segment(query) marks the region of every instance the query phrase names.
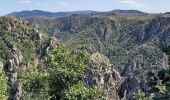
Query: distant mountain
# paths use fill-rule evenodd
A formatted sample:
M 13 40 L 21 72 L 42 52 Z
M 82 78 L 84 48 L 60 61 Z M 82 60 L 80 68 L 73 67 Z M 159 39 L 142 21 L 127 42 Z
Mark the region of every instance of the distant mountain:
M 89 14 L 94 13 L 92 14 L 97 13 L 99 13 L 99 11 L 87 10 L 83 11 L 74 11 L 69 13 L 78 14 Z
M 141 13 L 145 13 L 144 12 L 137 10 L 125 10 L 118 9 L 110 11 L 113 13 L 125 13 L 132 14 L 137 13 L 137 14 Z
M 97 11 L 89 11 L 91 10 L 84 11 L 80 11 L 66 12 L 50 12 L 38 10 L 34 10 L 30 11 L 29 10 L 25 10 L 25 11 L 18 12 L 14 12 L 6 15 L 7 16 L 14 16 L 18 17 L 25 18 L 33 16 L 38 16 L 53 17 L 59 17 L 68 16 L 72 14 L 84 14 L 97 13 Z
M 94 14 L 101 13 L 99 14 L 108 13 L 119 13 L 117 14 L 122 13 L 127 13 L 131 14 L 136 13 L 145 13 L 137 10 L 115 10 L 103 12 L 88 10 L 82 11 L 78 11 L 64 12 L 50 12 L 38 10 L 34 10 L 30 11 L 29 10 L 25 10 L 25 11 L 18 12 L 14 12 L 6 15 L 4 16 L 14 16 L 23 18 L 27 18 L 33 16 L 38 16 L 53 17 L 61 17 L 68 16 L 74 14 Z

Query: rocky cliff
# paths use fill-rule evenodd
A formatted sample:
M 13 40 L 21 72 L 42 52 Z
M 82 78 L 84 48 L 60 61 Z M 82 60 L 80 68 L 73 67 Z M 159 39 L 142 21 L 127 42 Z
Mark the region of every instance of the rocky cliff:
M 117 94 L 118 94 L 118 87 L 120 87 L 121 82 L 122 84 L 123 79 L 120 75 L 118 71 L 116 71 L 114 67 L 110 62 L 108 58 L 101 54 L 97 52 L 93 54 L 92 54 L 90 58 L 91 60 L 90 68 L 87 71 L 88 86 L 89 84 L 90 86 L 97 85 L 104 85 L 105 88 L 106 100 L 110 100 L 117 99 L 119 98 Z
M 0 58 L 2 62 L 1 61 L 1 65 L 6 73 L 8 77 L 9 93 L 9 99 L 12 100 L 20 100 L 23 93 L 22 86 L 22 85 L 18 80 L 18 71 L 27 69 L 34 61 L 34 60 L 39 59 L 43 56 L 48 54 L 49 50 L 50 50 L 55 47 L 55 43 L 57 42 L 56 38 L 53 37 L 49 38 L 44 34 L 37 30 L 29 26 L 27 22 L 21 19 L 14 17 L 2 17 L 4 18 L 0 18 L 0 35 L 1 53 L 2 51 Z M 38 65 L 39 62 L 36 63 L 34 67 L 36 68 L 39 64 Z

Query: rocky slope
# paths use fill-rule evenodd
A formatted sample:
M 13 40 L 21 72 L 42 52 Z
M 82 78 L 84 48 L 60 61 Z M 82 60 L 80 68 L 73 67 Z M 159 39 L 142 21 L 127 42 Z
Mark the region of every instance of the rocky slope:
M 22 95 L 22 85 L 18 80 L 18 73 L 20 70 L 24 70 L 28 68 L 33 64 L 35 68 L 35 70 L 38 65 L 39 62 L 35 63 L 36 59 L 40 59 L 41 56 L 48 54 L 49 50 L 53 48 L 55 46 L 56 38 L 52 37 L 53 38 L 49 38 L 44 34 L 33 28 L 29 26 L 27 22 L 21 19 L 14 17 L 4 17 L 0 18 L 0 41 L 1 51 L 0 62 L 2 62 L 1 65 L 6 73 L 8 77 L 9 93 L 9 99 L 12 100 L 20 100 L 20 98 Z
M 87 71 L 88 83 L 90 86 L 97 85 L 104 85 L 104 86 L 106 90 L 105 92 L 106 96 L 106 100 L 112 100 L 119 99 L 118 94 L 117 96 L 118 92 L 117 93 L 118 89 L 123 81 L 123 78 L 121 77 L 119 72 L 115 70 L 114 66 L 110 63 L 109 59 L 103 55 L 97 52 L 93 54 L 92 54 L 90 58 L 91 60 L 90 68 Z

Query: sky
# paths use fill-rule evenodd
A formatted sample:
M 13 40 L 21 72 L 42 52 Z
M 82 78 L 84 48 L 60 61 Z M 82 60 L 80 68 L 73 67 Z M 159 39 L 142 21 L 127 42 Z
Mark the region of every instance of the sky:
M 159 13 L 170 12 L 170 0 L 1 0 L 0 3 L 0 16 L 13 12 L 17 11 L 28 10 L 41 10 L 53 12 L 65 11 L 69 11 L 86 10 L 104 11 L 108 11 L 116 9 L 122 9 L 127 10 L 132 9 L 139 10 L 150 13 Z

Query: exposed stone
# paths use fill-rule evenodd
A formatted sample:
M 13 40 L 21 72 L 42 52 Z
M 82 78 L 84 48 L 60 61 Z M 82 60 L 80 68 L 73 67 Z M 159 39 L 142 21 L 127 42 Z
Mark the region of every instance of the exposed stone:
M 19 94 L 17 93 L 21 91 L 17 91 L 17 88 L 19 88 L 17 84 L 17 71 L 23 58 L 21 54 L 19 53 L 18 52 L 16 48 L 10 48 L 8 57 L 9 57 L 8 59 L 5 67 L 8 67 L 4 69 L 9 69 L 7 70 L 8 74 L 8 79 L 9 77 L 8 81 L 9 79 L 8 83 L 9 81 L 10 91 L 9 89 L 10 93 L 9 99 L 12 100 L 20 100 L 18 95 L 17 97 L 16 94 Z
M 124 100 L 130 100 L 128 99 L 132 98 L 133 95 L 132 95 L 135 91 L 136 93 L 136 89 L 137 90 L 139 85 L 140 85 L 138 80 L 134 77 L 135 78 L 128 78 L 124 80 L 124 81 L 119 88 L 118 92 L 119 98 L 122 98 L 120 99 L 125 98 L 127 98 Z
M 0 71 L 1 73 L 3 69 L 3 65 L 4 66 L 2 61 L 0 61 Z
M 39 67 L 41 64 L 40 58 L 42 55 L 43 54 L 48 54 L 50 50 L 56 46 L 57 40 L 55 37 L 51 37 L 50 39 L 46 38 L 45 35 L 40 32 L 36 29 L 34 29 L 27 25 L 28 23 L 24 20 L 19 18 L 13 17 L 2 17 L 0 20 L 0 27 L 3 28 L 2 32 L 0 32 L 0 39 L 1 39 L 3 44 L 5 47 L 6 53 L 4 58 L 2 58 L 3 62 L 1 66 L 1 61 L 0 64 L 0 68 L 3 67 L 2 68 L 6 73 L 8 77 L 8 86 L 9 100 L 22 100 L 21 97 L 23 96 L 23 92 L 22 85 L 18 79 L 18 72 L 20 71 L 24 71 L 28 68 L 30 67 L 30 62 L 31 64 L 33 63 L 29 61 L 35 60 L 35 66 L 36 70 L 38 65 Z M 32 53 L 33 53 L 29 59 L 28 61 L 27 58 L 22 58 L 26 56 L 30 57 L 29 56 L 29 53 Z M 34 47 L 28 47 L 29 40 L 31 42 L 31 46 L 36 46 Z M 28 53 L 28 54 L 23 54 L 26 52 Z M 28 51 L 23 51 L 25 50 L 29 50 Z M 29 52 L 29 51 L 30 50 L 32 52 Z M 25 47 L 20 47 L 23 46 Z M 40 54 L 39 52 L 40 50 Z
M 122 80 L 121 76 L 119 74 L 114 68 L 114 67 L 110 62 L 108 59 L 108 58 L 101 54 L 97 52 L 97 53 L 92 54 L 90 58 L 91 62 L 90 67 L 87 72 L 86 80 L 86 84 L 87 86 L 100 85 L 104 85 L 104 86 L 106 90 L 106 96 L 107 100 L 109 100 L 118 99 L 117 92 L 114 90 L 117 90 Z
M 136 60 L 132 60 L 132 62 L 131 60 L 129 64 L 126 65 L 128 66 L 125 66 L 125 68 L 122 73 L 122 76 L 127 76 L 134 72 L 136 69 L 138 65 L 138 61 Z
M 48 55 L 50 50 L 51 50 L 56 47 L 57 41 L 56 37 L 50 37 L 50 39 L 48 41 L 47 45 L 45 47 L 45 51 L 44 49 L 43 55 Z

